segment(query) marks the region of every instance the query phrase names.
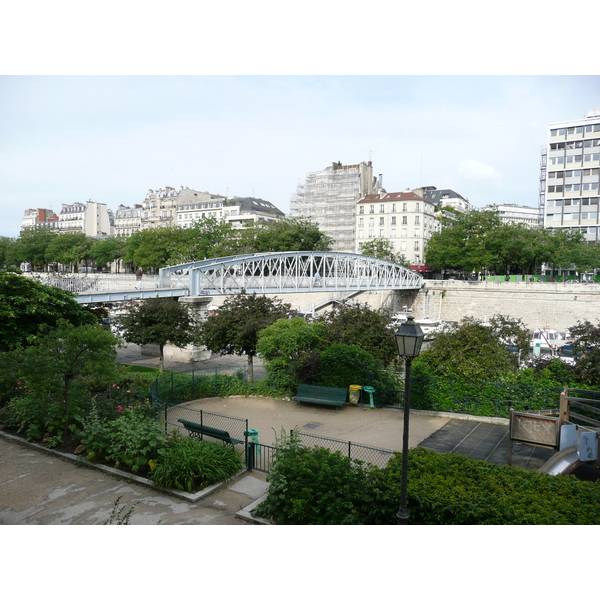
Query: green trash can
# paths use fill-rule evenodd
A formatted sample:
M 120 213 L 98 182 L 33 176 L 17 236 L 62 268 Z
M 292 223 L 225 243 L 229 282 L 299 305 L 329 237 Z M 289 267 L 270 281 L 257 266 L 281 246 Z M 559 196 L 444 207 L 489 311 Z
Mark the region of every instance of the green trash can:
M 370 400 L 370 406 L 371 408 L 375 408 L 374 399 L 375 388 L 371 386 L 363 386 L 363 388 L 362 388 L 365 393 L 369 394 Z

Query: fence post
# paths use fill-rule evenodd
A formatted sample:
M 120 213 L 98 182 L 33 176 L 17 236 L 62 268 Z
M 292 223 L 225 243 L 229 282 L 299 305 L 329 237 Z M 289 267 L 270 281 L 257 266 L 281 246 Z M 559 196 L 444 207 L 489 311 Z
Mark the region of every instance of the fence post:
M 255 443 L 247 438 L 247 451 L 246 462 L 248 471 L 253 471 L 254 463 Z
M 348 441 L 348 457 L 351 458 L 351 441 Z

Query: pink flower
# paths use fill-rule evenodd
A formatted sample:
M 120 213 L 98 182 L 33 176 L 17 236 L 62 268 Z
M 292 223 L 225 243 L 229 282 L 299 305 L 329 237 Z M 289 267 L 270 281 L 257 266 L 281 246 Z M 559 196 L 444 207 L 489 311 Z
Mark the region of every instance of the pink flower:
M 123 408 L 121 405 L 118 405 L 117 408 L 119 413 L 122 412 Z

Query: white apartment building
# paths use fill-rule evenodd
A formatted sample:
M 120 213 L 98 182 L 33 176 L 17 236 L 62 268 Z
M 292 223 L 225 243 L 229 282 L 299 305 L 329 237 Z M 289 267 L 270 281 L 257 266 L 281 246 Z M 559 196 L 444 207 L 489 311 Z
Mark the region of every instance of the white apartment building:
M 451 189 L 438 189 L 432 185 L 411 190 L 416 194 L 437 205 L 444 207 L 448 207 L 452 208 L 458 212 L 464 213 L 474 209 L 469 200 Z
M 349 165 L 343 165 L 339 162 L 335 163 L 323 170 L 308 173 L 303 184 L 298 185 L 296 193 L 290 200 L 290 216 L 297 218 L 307 218 L 317 223 L 321 231 L 333 239 L 332 251 L 354 252 L 356 245 L 356 204 L 362 198 L 373 193 L 375 187 L 372 162 Z
M 503 223 L 512 224 L 523 224 L 529 227 L 534 228 L 541 227 L 542 223 L 540 216 L 540 212 L 538 207 L 532 207 L 513 204 L 494 204 L 483 207 L 481 210 L 485 210 L 496 211 Z
M 285 214 L 270 202 L 258 198 L 233 196 L 225 197 L 204 192 L 194 192 L 194 196 L 183 200 L 178 204 L 177 215 L 177 225 L 183 228 L 192 227 L 194 223 L 206 218 L 214 218 L 218 220 L 223 220 L 231 224 L 234 229 L 243 228 L 247 222 L 272 221 L 284 218 Z
M 384 238 L 389 240 L 393 249 L 397 253 L 403 254 L 412 267 L 424 265 L 424 257 L 426 245 L 433 232 L 438 230 L 439 223 L 435 215 L 435 204 L 431 201 L 424 198 L 410 191 L 390 194 L 381 189 L 380 193 L 367 195 L 356 204 L 356 244 L 354 249 L 355 253 L 361 253 L 364 242 L 374 238 Z
M 62 204 L 62 208 L 59 215 L 58 228 L 58 233 L 76 233 L 80 232 L 90 237 L 104 237 L 114 235 L 114 216 L 111 210 L 107 208 L 106 204 L 88 200 L 85 204 L 78 202 L 71 204 Z
M 116 211 L 114 220 L 115 224 L 114 232 L 115 236 L 125 238 L 132 236 L 135 233 L 141 229 L 142 213 L 143 208 L 141 204 L 134 204 L 133 208 L 120 204 Z
M 576 230 L 582 233 L 588 242 L 599 242 L 598 231 L 600 224 L 598 213 L 600 178 L 600 109 L 588 110 L 586 117 L 581 119 L 550 124 L 547 148 L 543 151 L 540 181 L 543 192 L 540 199 L 545 228 L 564 228 Z
M 21 232 L 25 230 L 37 227 L 43 227 L 51 229 L 58 229 L 58 217 L 54 211 L 50 209 L 39 209 L 29 209 L 25 210 L 23 218 L 21 222 Z

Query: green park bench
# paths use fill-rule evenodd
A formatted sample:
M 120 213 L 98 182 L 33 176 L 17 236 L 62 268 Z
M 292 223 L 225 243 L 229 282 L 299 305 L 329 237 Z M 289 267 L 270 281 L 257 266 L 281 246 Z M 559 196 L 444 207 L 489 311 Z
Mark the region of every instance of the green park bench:
M 243 443 L 243 441 L 238 439 L 232 438 L 227 431 L 211 427 L 182 419 L 178 419 L 178 422 L 181 423 L 188 432 L 191 437 L 196 437 L 201 439 L 205 436 L 211 437 L 217 439 L 226 443 L 235 445 L 236 444 Z
M 346 402 L 348 390 L 345 388 L 339 388 L 301 384 L 299 384 L 297 394 L 292 398 L 300 404 L 304 403 L 310 403 L 331 406 L 335 406 L 337 411 Z

